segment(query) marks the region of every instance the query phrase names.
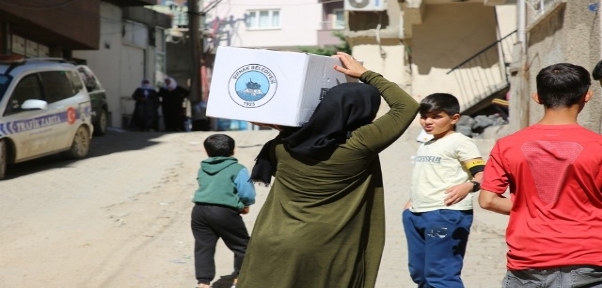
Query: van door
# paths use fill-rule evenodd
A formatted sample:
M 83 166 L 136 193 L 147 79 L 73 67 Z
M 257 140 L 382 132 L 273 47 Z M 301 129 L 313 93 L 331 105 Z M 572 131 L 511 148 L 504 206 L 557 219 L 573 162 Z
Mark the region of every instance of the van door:
M 79 76 L 76 71 L 64 70 L 59 71 L 49 71 L 39 72 L 45 98 L 48 103 L 48 113 L 52 115 L 59 115 L 61 120 L 54 128 L 55 142 L 55 150 L 66 150 L 71 146 L 73 138 L 78 127 L 85 121 L 89 123 L 89 118 L 91 113 L 89 99 Z M 78 85 L 72 85 L 71 80 L 72 77 L 79 81 Z
M 47 109 L 35 110 L 25 110 L 20 107 L 27 100 L 33 99 L 38 100 L 44 100 L 39 75 L 35 73 L 23 77 L 19 80 L 10 94 L 5 110 L 2 112 L 3 118 L 3 124 L 0 128 L 3 134 L 12 139 L 15 143 L 16 149 L 15 161 L 20 161 L 46 154 L 51 152 L 54 148 L 54 143 L 53 128 L 48 123 L 56 120 L 53 116 L 49 114 Z

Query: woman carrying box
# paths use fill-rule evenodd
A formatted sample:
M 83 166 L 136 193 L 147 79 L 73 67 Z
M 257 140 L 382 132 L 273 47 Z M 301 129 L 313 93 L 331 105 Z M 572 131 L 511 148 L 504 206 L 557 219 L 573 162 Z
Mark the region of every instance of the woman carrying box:
M 345 67 L 335 66 L 335 70 L 360 79 L 364 83 L 344 83 L 330 89 L 307 123 L 300 128 L 278 127 L 281 132 L 277 137 L 266 144 L 259 155 L 251 177 L 255 181 L 267 183 L 275 176 L 269 195 L 257 218 L 237 285 L 238 288 L 281 287 L 293 288 L 298 287 L 374 287 L 384 246 L 385 232 L 383 181 L 378 154 L 398 139 L 414 119 L 419 106 L 413 98 L 395 84 L 385 79 L 379 74 L 369 71 L 348 54 L 338 52 L 337 56 Z M 381 94 L 391 109 L 384 115 L 375 120 L 380 104 Z

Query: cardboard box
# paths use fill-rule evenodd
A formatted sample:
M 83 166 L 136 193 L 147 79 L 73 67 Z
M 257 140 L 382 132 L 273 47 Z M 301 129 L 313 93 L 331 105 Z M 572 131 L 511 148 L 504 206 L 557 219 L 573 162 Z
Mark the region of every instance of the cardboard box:
M 229 47 L 219 47 L 217 51 L 207 106 L 207 116 L 214 117 L 288 126 L 300 126 L 308 120 L 326 91 L 337 84 L 358 80 L 348 77 L 332 68 L 336 65 L 341 65 L 339 58 L 303 53 Z

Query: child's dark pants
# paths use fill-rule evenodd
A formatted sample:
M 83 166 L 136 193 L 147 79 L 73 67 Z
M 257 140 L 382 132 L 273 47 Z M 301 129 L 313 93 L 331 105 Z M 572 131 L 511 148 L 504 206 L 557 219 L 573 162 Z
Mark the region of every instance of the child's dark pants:
M 191 226 L 195 241 L 195 267 L 196 277 L 199 283 L 209 284 L 215 278 L 215 263 L 214 258 L 217 240 L 221 237 L 225 244 L 234 254 L 234 274 L 238 276 L 246 250 L 249 239 L 249 235 L 245 225 L 240 214 L 236 209 L 220 206 L 200 204 L 196 204 L 192 209 L 191 220 Z

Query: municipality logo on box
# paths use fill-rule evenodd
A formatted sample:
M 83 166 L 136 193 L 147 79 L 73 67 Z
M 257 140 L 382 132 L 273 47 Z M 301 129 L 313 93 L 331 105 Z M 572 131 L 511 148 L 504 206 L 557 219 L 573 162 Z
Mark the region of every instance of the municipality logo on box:
M 230 78 L 228 86 L 229 88 L 229 94 L 232 100 L 239 105 L 248 108 L 255 108 L 264 105 L 270 101 L 276 93 L 278 82 L 275 75 L 270 69 L 265 66 L 257 64 L 247 64 L 237 69 Z

